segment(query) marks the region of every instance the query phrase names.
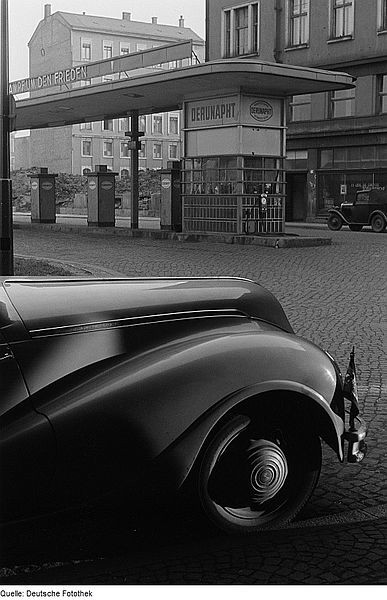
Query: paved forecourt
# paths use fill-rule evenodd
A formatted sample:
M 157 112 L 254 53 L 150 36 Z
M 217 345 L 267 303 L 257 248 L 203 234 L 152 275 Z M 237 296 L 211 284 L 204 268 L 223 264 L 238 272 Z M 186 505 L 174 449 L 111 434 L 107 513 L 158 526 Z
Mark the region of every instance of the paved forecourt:
M 118 274 L 132 277 L 183 276 L 233 276 L 250 278 L 264 285 L 276 295 L 281 302 L 297 334 L 306 337 L 328 350 L 338 361 L 345 372 L 350 350 L 355 345 L 362 413 L 369 426 L 369 451 L 366 461 L 359 465 L 340 465 L 331 451 L 325 447 L 323 473 L 313 497 L 303 512 L 303 518 L 317 517 L 360 508 L 373 507 L 386 502 L 386 469 L 384 459 L 387 442 L 386 427 L 387 350 L 385 345 L 387 293 L 387 273 L 385 268 L 387 253 L 387 234 L 376 234 L 368 230 L 358 233 L 343 230 L 338 233 L 319 228 L 318 235 L 332 237 L 331 246 L 283 249 L 201 242 L 197 243 L 133 238 L 100 231 L 95 234 L 83 229 L 82 234 L 69 231 L 54 231 L 43 226 L 31 227 L 21 225 L 14 232 L 15 253 L 65 262 L 86 269 L 88 273 L 103 276 Z M 316 229 L 295 227 L 288 230 L 302 235 L 316 235 Z

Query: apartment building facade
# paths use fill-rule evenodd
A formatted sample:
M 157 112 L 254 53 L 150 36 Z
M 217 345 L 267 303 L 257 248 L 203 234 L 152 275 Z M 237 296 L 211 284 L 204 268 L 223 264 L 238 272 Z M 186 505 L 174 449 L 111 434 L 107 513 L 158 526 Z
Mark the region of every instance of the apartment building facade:
M 51 5 L 45 5 L 44 19 L 39 23 L 29 43 L 30 65 L 30 77 L 106 59 L 135 53 L 182 41 L 192 40 L 194 59 L 201 63 L 204 59 L 204 42 L 194 31 L 184 26 L 184 20 L 181 15 L 176 26 L 159 24 L 156 16 L 148 23 L 133 21 L 130 13 L 123 12 L 121 19 L 60 12 L 51 13 Z M 38 166 L 48 167 L 51 172 L 63 172 L 81 174 L 93 171 L 96 165 L 104 164 L 122 177 L 130 176 L 130 161 L 129 138 L 124 134 L 131 130 L 130 117 L 114 119 L 102 119 L 96 122 L 87 122 L 76 125 L 49 129 L 31 130 L 29 138 L 29 152 L 26 153 L 26 139 L 15 138 L 14 168 Z M 139 168 L 143 170 L 165 168 L 169 160 L 179 160 L 181 155 L 181 118 L 179 111 L 140 116 L 139 130 L 143 132 L 139 154 Z M 67 84 L 72 87 L 105 83 L 137 74 L 144 70 L 131 71 Z M 192 60 L 188 58 L 171 63 L 147 67 L 150 71 L 187 66 Z M 57 87 L 32 94 L 47 93 L 58 91 Z M 67 86 L 63 85 L 59 89 L 64 92 Z
M 309 220 L 325 214 L 332 205 L 353 198 L 357 190 L 367 188 L 387 189 L 387 0 L 258 0 L 250 1 L 224 0 L 206 0 L 207 60 L 226 58 L 256 58 L 265 61 L 345 72 L 357 77 L 354 89 L 325 93 L 297 95 L 289 98 L 287 120 L 287 220 Z

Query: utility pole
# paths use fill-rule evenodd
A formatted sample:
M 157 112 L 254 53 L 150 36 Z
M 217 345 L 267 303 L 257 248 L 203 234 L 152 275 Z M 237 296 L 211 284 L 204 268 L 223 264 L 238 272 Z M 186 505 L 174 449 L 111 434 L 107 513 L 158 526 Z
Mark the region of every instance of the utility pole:
M 9 54 L 8 31 L 8 0 L 1 0 L 0 15 L 0 275 L 13 275 L 13 247 L 12 224 L 12 186 L 10 176 L 10 141 L 11 101 L 8 88 L 9 84 Z

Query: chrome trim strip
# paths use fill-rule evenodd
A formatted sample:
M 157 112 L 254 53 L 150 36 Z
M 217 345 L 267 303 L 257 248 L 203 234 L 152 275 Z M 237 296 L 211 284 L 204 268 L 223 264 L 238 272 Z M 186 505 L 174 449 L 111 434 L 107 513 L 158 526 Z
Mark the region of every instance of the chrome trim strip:
M 72 325 L 68 325 L 56 327 L 30 330 L 31 337 L 44 337 L 58 335 L 66 335 L 78 333 L 82 333 L 140 325 L 144 325 L 164 322 L 190 319 L 222 317 L 248 317 L 247 314 L 235 309 L 218 309 L 214 310 L 185 311 L 173 313 L 167 313 L 129 317 L 121 319 L 113 319 L 102 321 Z

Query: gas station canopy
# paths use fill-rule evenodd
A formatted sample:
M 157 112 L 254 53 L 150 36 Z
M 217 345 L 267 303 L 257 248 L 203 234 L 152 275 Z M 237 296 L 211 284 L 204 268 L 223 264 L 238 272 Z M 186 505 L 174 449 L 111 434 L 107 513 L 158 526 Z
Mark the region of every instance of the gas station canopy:
M 354 77 L 344 73 L 267 62 L 251 59 L 236 60 L 234 59 L 209 62 L 184 68 L 138 75 L 133 74 L 128 78 L 81 87 L 17 101 L 15 130 L 55 127 L 119 117 L 129 116 L 135 109 L 140 115 L 181 109 L 184 101 L 213 96 L 221 93 L 239 91 L 258 96 L 275 96 L 282 97 L 294 95 L 346 89 L 354 87 Z

